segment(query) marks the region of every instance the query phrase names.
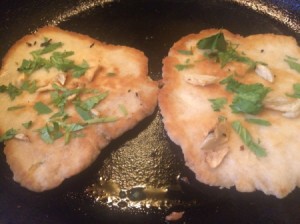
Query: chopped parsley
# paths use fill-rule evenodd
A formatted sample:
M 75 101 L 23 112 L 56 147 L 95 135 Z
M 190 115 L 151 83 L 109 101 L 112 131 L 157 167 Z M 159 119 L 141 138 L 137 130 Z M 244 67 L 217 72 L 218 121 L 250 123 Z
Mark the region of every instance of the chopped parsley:
M 224 97 L 220 97 L 222 98 L 210 99 L 208 100 L 211 102 L 211 106 L 214 111 L 220 111 L 224 106 L 227 102 L 227 99 Z
M 244 143 L 256 156 L 260 157 L 264 157 L 267 155 L 266 150 L 257 143 L 255 143 L 251 135 L 248 130 L 244 127 L 242 125 L 240 121 L 235 121 L 233 122 L 232 123 L 232 127 L 236 133 L 240 136 L 241 139 Z
M 11 139 L 14 138 L 17 133 L 17 130 L 16 130 L 12 128 L 8 130 L 6 132 L 0 136 L 0 142 L 6 141 Z
M 21 109 L 25 107 L 24 105 L 15 105 L 17 106 L 12 106 L 7 108 L 7 111 L 12 111 Z
M 22 94 L 22 90 L 10 83 L 9 84 L 8 86 L 2 85 L 0 87 L 0 93 L 7 93 L 9 96 L 11 100 L 13 100 L 18 96 Z
M 91 97 L 83 101 L 79 99 L 73 102 L 75 106 L 75 109 L 82 119 L 86 121 L 92 119 L 93 117 L 90 111 L 90 110 L 94 108 L 97 104 L 108 96 L 108 92 L 104 92 L 104 93 L 94 96 Z
M 180 54 L 189 56 L 193 55 L 193 54 L 192 50 L 178 50 L 178 54 L 179 52 Z
M 42 68 L 49 69 L 52 67 L 54 67 L 59 70 L 64 72 L 71 71 L 73 77 L 78 78 L 82 76 L 89 68 L 88 63 L 84 60 L 80 65 L 76 64 L 73 60 L 68 59 L 69 56 L 74 55 L 74 51 L 66 51 L 62 52 L 54 51 L 63 46 L 63 43 L 60 42 L 52 43 L 46 41 L 47 44 L 41 44 L 41 49 L 30 52 L 33 58 L 28 60 L 29 59 L 23 59 L 21 66 L 17 70 L 26 74 L 29 75 L 38 70 Z M 44 58 L 41 56 L 48 53 L 52 53 L 49 59 Z
M 194 67 L 193 66 L 193 64 L 189 64 L 187 63 L 185 64 L 176 64 L 175 67 L 178 71 L 180 71 Z
M 230 76 L 220 82 L 221 84 L 225 84 L 226 86 L 226 90 L 235 93 L 232 103 L 230 106 L 232 110 L 233 113 L 238 113 L 257 114 L 262 110 L 263 106 L 263 100 L 267 94 L 270 90 L 270 88 L 266 88 L 260 83 L 248 84 L 244 84 L 239 82 L 232 77 L 234 76 Z
M 48 114 L 52 112 L 52 111 L 48 106 L 41 102 L 36 102 L 34 106 L 34 108 L 38 113 L 38 115 L 44 114 Z
M 29 129 L 32 125 L 33 123 L 30 119 L 30 121 L 23 123 L 22 124 L 23 127 L 27 129 Z
M 25 80 L 22 84 L 20 88 L 22 90 L 27 91 L 31 94 L 35 93 L 38 88 L 36 84 L 36 80 L 31 81 L 29 80 Z
M 105 117 L 100 117 L 87 120 L 86 121 L 87 124 L 91 124 L 102 123 L 107 123 L 114 122 L 118 120 L 118 118 L 113 116 L 109 116 Z
M 219 63 L 220 63 L 222 68 L 229 63 L 233 61 L 235 61 L 243 63 L 248 65 L 250 69 L 254 69 L 259 62 L 254 61 L 245 55 L 243 54 L 238 53 L 236 49 L 237 49 L 238 45 L 235 45 L 225 40 L 224 33 L 220 32 L 216 34 L 203 39 L 199 40 L 197 44 L 197 48 L 200 49 L 207 50 L 207 52 L 205 52 L 205 56 L 210 59 L 212 59 Z
M 55 140 L 60 138 L 64 135 L 63 134 L 60 130 L 60 127 L 58 123 L 56 122 L 51 123 L 53 124 L 47 124 L 42 128 L 37 130 L 41 138 L 44 142 L 48 144 L 52 144 Z
M 272 124 L 268 121 L 263 119 L 255 118 L 246 118 L 245 120 L 250 123 L 253 123 L 259 125 L 265 126 L 269 126 Z
M 299 60 L 293 57 L 287 56 L 286 57 L 284 60 L 289 66 L 291 69 L 297 71 L 299 74 L 300 72 L 300 63 L 296 62 Z
M 293 84 L 293 90 L 294 90 L 293 94 L 286 94 L 287 96 L 295 98 L 300 98 L 300 83 L 297 83 Z
M 125 105 L 121 104 L 119 104 L 119 109 L 123 114 L 125 116 L 129 115 L 128 114 L 127 107 L 126 109 Z

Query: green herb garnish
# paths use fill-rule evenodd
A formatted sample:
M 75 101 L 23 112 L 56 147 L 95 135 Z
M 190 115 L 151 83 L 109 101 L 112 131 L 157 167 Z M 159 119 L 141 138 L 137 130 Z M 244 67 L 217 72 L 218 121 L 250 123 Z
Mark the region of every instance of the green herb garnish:
M 208 50 L 208 51 L 204 53 L 207 58 L 212 59 L 221 64 L 221 67 L 223 67 L 229 63 L 233 61 L 235 61 L 243 63 L 248 65 L 250 69 L 254 69 L 259 62 L 256 62 L 249 58 L 244 55 L 241 54 L 236 51 L 238 45 L 235 45 L 225 40 L 224 33 L 220 32 L 216 34 L 200 40 L 198 41 L 197 46 L 199 49 Z
M 109 116 L 107 117 L 100 117 L 87 120 L 85 122 L 88 124 L 105 123 L 108 123 L 117 121 L 119 119 L 113 116 Z
M 63 134 L 60 130 L 59 124 L 57 122 L 53 122 L 51 126 L 51 124 L 46 124 L 45 127 L 42 128 L 37 130 L 38 131 L 41 138 L 44 142 L 48 144 L 52 144 L 55 140 L 60 138 L 64 135 Z
M 31 121 L 27 121 L 29 122 L 22 123 L 22 126 L 27 129 L 28 129 L 32 126 L 33 122 Z
M 74 123 L 70 124 L 69 124 L 64 127 L 65 129 L 65 144 L 68 144 L 69 143 L 71 138 L 73 137 L 77 137 L 74 135 L 73 136 L 74 132 L 76 132 L 80 130 L 84 129 L 84 126 L 80 124 Z
M 52 111 L 48 106 L 41 102 L 37 102 L 36 104 L 35 102 L 34 108 L 38 113 L 39 115 L 44 114 L 48 114 L 52 112 Z
M 259 125 L 265 126 L 269 126 L 272 124 L 268 121 L 263 119 L 255 118 L 246 118 L 245 120 L 250 123 L 253 123 Z
M 29 80 L 25 80 L 22 84 L 20 88 L 22 90 L 27 91 L 31 94 L 35 93 L 38 88 L 36 84 L 36 80 L 32 81 L 32 82 Z
M 11 139 L 15 137 L 14 136 L 17 134 L 17 130 L 16 130 L 12 128 L 8 130 L 6 132 L 0 136 L 0 142 L 6 141 Z
M 180 71 L 191 68 L 194 66 L 191 64 L 176 64 L 175 67 L 178 71 Z
M 220 111 L 224 106 L 227 102 L 227 99 L 224 97 L 220 97 L 222 98 L 210 99 L 209 100 L 211 103 L 212 109 L 215 111 Z
M 43 48 L 35 51 L 32 51 L 31 53 L 33 56 L 35 58 L 41 55 L 46 54 L 52 52 L 57 49 L 63 46 L 63 43 L 59 42 L 55 43 L 53 43 L 45 44 Z
M 241 139 L 245 144 L 256 156 L 261 157 L 265 157 L 267 154 L 265 149 L 258 144 L 254 142 L 251 135 L 247 129 L 243 127 L 240 121 L 236 121 L 232 122 L 232 127 L 236 133 L 240 136 Z
M 12 111 L 21 109 L 25 107 L 24 105 L 17 105 L 15 106 L 9 107 L 8 106 L 7 111 Z
M 8 86 L 2 85 L 0 87 L 0 93 L 4 93 L 6 92 L 9 96 L 11 100 L 13 100 L 18 96 L 22 94 L 22 90 L 13 85 L 14 84 L 9 83 L 9 85 Z
M 270 90 L 270 88 L 268 88 L 264 87 L 261 83 L 247 84 L 243 84 L 234 79 L 232 76 L 230 76 L 220 82 L 221 84 L 225 84 L 226 86 L 226 90 L 235 93 L 232 103 L 230 106 L 232 110 L 233 113 L 239 113 L 256 114 L 260 112 L 262 110 L 263 106 L 263 100 L 267 94 Z
M 189 56 L 193 55 L 193 54 L 192 50 L 178 50 L 178 54 L 179 52 L 180 54 Z
M 76 65 L 73 60 L 68 59 L 69 56 L 74 55 L 74 51 L 69 51 L 59 52 L 55 50 L 63 46 L 62 42 L 52 43 L 46 41 L 47 44 L 41 45 L 44 48 L 31 52 L 33 59 L 27 60 L 29 59 L 23 59 L 21 66 L 17 70 L 26 74 L 29 75 L 38 70 L 42 68 L 49 69 L 52 67 L 54 67 L 59 70 L 64 72 L 71 71 L 73 77 L 78 78 L 82 76 L 89 68 L 88 64 L 84 59 L 81 65 Z M 42 58 L 42 55 L 46 54 L 52 52 L 49 59 Z
M 119 104 L 119 108 L 121 112 L 122 112 L 124 116 L 127 116 L 128 114 L 127 108 L 122 104 Z
M 300 83 L 296 83 L 292 85 L 294 86 L 293 87 L 294 93 L 292 94 L 286 94 L 287 96 L 295 98 L 300 98 Z
M 288 56 L 285 57 L 287 58 L 283 60 L 288 64 L 291 69 L 297 71 L 299 74 L 300 72 L 300 63 L 296 62 L 299 61 L 295 58 Z

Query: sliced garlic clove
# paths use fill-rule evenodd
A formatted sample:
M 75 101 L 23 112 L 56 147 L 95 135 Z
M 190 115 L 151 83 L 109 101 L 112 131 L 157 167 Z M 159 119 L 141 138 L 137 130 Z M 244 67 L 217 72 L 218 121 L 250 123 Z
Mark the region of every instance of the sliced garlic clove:
M 256 67 L 255 71 L 257 75 L 266 80 L 272 83 L 273 81 L 274 83 L 274 76 L 268 67 L 264 65 L 260 64 L 259 63 Z
M 228 147 L 224 147 L 222 148 L 217 150 L 207 151 L 206 155 L 205 156 L 205 160 L 208 165 L 212 168 L 216 168 L 221 164 L 225 157 L 228 153 L 229 152 L 229 148 Z
M 282 116 L 289 118 L 293 118 L 297 117 L 300 113 L 300 99 L 294 99 L 289 97 L 283 96 L 267 96 L 263 102 L 265 108 L 270 109 L 281 112 L 283 112 Z
M 18 133 L 20 134 L 17 134 L 13 137 L 16 139 L 23 141 L 30 142 L 30 140 L 28 136 L 22 133 Z
M 186 82 L 193 85 L 198 86 L 206 86 L 208 85 L 217 83 L 219 80 L 219 78 L 215 76 L 207 75 L 201 75 L 194 73 L 185 73 L 183 76 L 185 82 Z
M 100 115 L 99 111 L 95 109 L 92 109 L 90 110 L 93 115 L 98 116 Z
M 65 83 L 67 78 L 67 74 L 65 73 L 59 73 L 56 77 L 56 79 L 63 87 Z
M 221 145 L 227 142 L 229 138 L 230 130 L 227 121 L 219 121 L 216 125 L 214 129 L 206 136 L 200 147 L 200 149 L 209 150 L 215 150 L 219 148 L 220 146 Z
M 75 93 L 67 97 L 67 101 L 71 101 L 75 99 L 77 97 L 77 93 Z

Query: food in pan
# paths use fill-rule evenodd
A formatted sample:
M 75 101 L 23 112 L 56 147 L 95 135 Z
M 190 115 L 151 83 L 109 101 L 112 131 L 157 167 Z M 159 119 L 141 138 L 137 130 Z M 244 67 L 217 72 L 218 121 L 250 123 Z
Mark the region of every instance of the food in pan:
M 148 77 L 148 62 L 146 56 L 138 50 L 128 47 L 105 44 L 87 36 L 72 32 L 64 31 L 55 27 L 45 27 L 30 35 L 25 36 L 13 45 L 3 60 L 0 76 L 0 140 L 5 143 L 4 151 L 8 163 L 13 173 L 14 180 L 30 190 L 38 192 L 54 188 L 61 184 L 63 180 L 76 174 L 89 166 L 96 158 L 104 147 L 108 145 L 111 141 L 133 127 L 144 118 L 152 113 L 156 107 L 158 90 L 157 83 Z
M 187 35 L 173 45 L 163 63 L 163 87 L 159 94 L 159 104 L 165 127 L 169 137 L 177 144 L 181 146 L 187 166 L 195 173 L 196 179 L 208 185 L 228 188 L 235 186 L 237 190 L 243 192 L 262 191 L 266 194 L 282 198 L 289 194 L 296 186 L 300 187 L 300 140 L 299 135 L 300 121 L 300 49 L 295 39 L 287 36 L 270 34 L 261 34 L 244 37 L 225 30 L 209 29 L 196 34 Z

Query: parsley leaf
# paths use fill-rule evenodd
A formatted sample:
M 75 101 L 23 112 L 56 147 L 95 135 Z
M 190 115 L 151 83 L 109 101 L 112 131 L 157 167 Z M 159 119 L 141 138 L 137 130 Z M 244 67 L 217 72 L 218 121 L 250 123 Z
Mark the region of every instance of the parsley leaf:
M 60 130 L 59 124 L 56 122 L 52 122 L 52 125 L 50 125 L 46 124 L 44 128 L 38 129 L 39 134 L 41 138 L 44 142 L 48 144 L 52 144 L 55 140 L 60 138 L 64 135 L 63 134 Z
M 24 105 L 15 105 L 17 106 L 12 106 L 7 108 L 7 111 L 12 111 L 21 109 L 25 107 Z
M 193 67 L 193 65 L 191 64 L 176 64 L 175 67 L 178 71 L 180 71 Z
M 93 118 L 93 117 L 90 112 L 90 110 L 96 106 L 97 104 L 108 96 L 108 92 L 104 92 L 104 93 L 94 96 L 91 97 L 83 101 L 79 100 L 73 102 L 75 106 L 75 109 L 80 116 L 83 120 L 88 120 Z
M 41 55 L 49 53 L 63 46 L 63 43 L 59 42 L 55 42 L 57 43 L 50 43 L 42 46 L 45 46 L 41 49 L 34 51 L 31 52 L 31 53 L 33 56 L 35 58 Z
M 17 70 L 17 71 L 25 73 L 26 75 L 30 75 L 31 74 L 37 70 L 42 69 L 40 68 L 47 67 L 47 68 L 51 67 L 49 61 L 45 59 L 40 57 L 37 57 L 33 59 L 35 60 L 29 60 L 25 59 L 23 60 L 21 65 Z
M 300 83 L 296 83 L 292 85 L 294 86 L 293 87 L 294 93 L 292 94 L 286 94 L 287 96 L 295 98 L 300 98 Z
M 23 127 L 27 129 L 29 129 L 32 125 L 33 123 L 30 119 L 30 121 L 23 123 L 22 124 Z
M 246 118 L 246 121 L 250 123 L 253 123 L 259 125 L 266 126 L 270 126 L 271 124 L 269 121 L 261 119 L 255 118 Z
M 100 117 L 87 120 L 86 121 L 87 124 L 91 124 L 102 123 L 107 123 L 114 122 L 118 120 L 119 119 L 113 116 L 108 116 L 106 117 Z
M 227 99 L 224 97 L 220 97 L 222 98 L 210 99 L 209 100 L 211 103 L 212 109 L 215 111 L 220 111 L 224 106 L 227 102 Z
M 298 72 L 299 74 L 300 72 L 300 63 L 295 62 L 297 61 L 297 59 L 290 57 L 287 56 L 286 59 L 283 60 L 288 64 L 290 68 Z
M 193 54 L 192 50 L 178 50 L 178 54 L 179 53 L 183 55 L 187 55 L 189 56 L 193 55 Z
M 36 102 L 34 106 L 34 109 L 38 112 L 39 116 L 41 114 L 48 114 L 52 112 L 52 111 L 48 106 L 41 102 Z
M 0 136 L 0 142 L 6 141 L 11 139 L 15 137 L 14 136 L 18 133 L 17 132 L 15 129 L 11 128 L 12 129 L 7 130 L 5 133 Z
M 86 121 L 87 120 L 89 120 L 93 118 L 90 112 L 90 111 L 84 109 L 79 105 L 81 104 L 77 104 L 77 106 L 75 103 L 75 109 L 78 114 L 79 114 L 82 119 Z
M 254 142 L 251 135 L 247 129 L 243 127 L 240 121 L 236 121 L 232 122 L 232 127 L 236 133 L 240 136 L 241 139 L 245 144 L 256 156 L 261 157 L 265 157 L 267 154 L 265 149 L 258 144 Z
M 75 65 L 72 69 L 72 75 L 73 77 L 78 78 L 82 76 L 89 68 L 89 65 L 88 64 L 84 59 L 81 65 Z
M 231 76 L 230 76 L 220 82 L 222 84 L 226 84 L 226 90 L 235 93 L 232 103 L 230 106 L 232 110 L 233 113 L 241 113 L 256 114 L 260 112 L 262 110 L 263 106 L 263 102 L 262 102 L 265 97 L 270 90 L 270 88 L 268 88 L 264 87 L 261 83 L 247 84 L 240 83 Z
M 76 132 L 80 130 L 84 129 L 84 126 L 80 124 L 74 123 L 70 123 L 72 124 L 67 124 L 65 127 L 65 144 L 68 144 L 69 143 L 71 138 L 75 136 L 71 135 L 75 132 Z
M 198 41 L 197 46 L 200 49 L 207 49 L 213 51 L 226 51 L 227 47 L 227 43 L 225 39 L 224 34 L 221 32 L 220 32 L 216 34 L 200 40 Z
M 81 108 L 86 110 L 90 110 L 96 106 L 97 104 L 108 96 L 108 92 L 104 92 L 104 93 L 94 96 L 91 97 L 85 100 L 80 103 Z
M 35 91 L 39 88 L 36 85 L 36 80 L 32 81 L 32 82 L 29 80 L 25 80 L 22 84 L 20 88 L 22 89 L 20 90 L 24 90 L 27 91 L 32 94 L 36 92 Z
M 205 52 L 205 56 L 209 58 L 209 59 L 213 59 L 217 61 L 216 62 L 220 63 L 222 68 L 226 65 L 232 61 L 235 61 L 243 63 L 249 65 L 249 69 L 253 69 L 257 66 L 255 65 L 259 62 L 256 62 L 249 58 L 244 55 L 239 54 L 236 50 L 238 46 L 231 43 L 225 40 L 224 33 L 220 32 L 216 34 L 200 40 L 198 41 L 197 46 L 200 49 L 208 50 L 208 52 Z
M 22 94 L 22 90 L 18 88 L 10 83 L 8 86 L 2 85 L 0 87 L 0 91 L 1 93 L 5 93 L 6 92 L 9 96 L 11 100 L 13 100 L 18 96 Z

